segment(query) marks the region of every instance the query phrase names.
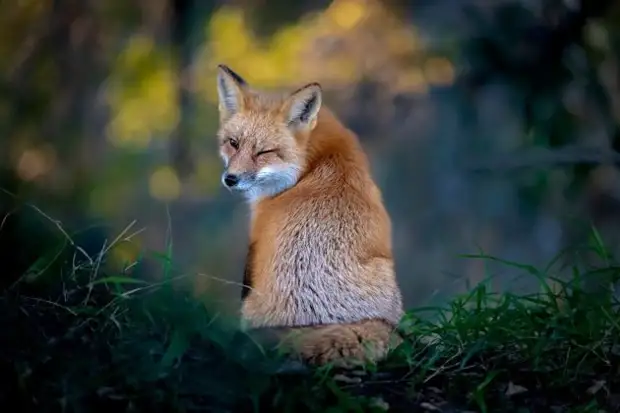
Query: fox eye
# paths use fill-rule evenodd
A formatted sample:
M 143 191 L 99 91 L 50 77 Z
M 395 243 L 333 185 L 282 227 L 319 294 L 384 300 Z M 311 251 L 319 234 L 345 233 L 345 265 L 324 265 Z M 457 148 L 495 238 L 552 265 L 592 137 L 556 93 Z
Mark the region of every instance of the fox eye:
M 237 140 L 231 138 L 230 140 L 229 138 L 229 143 L 236 151 L 239 147 L 239 144 Z
M 259 151 L 256 155 L 256 156 L 260 156 L 269 153 L 275 152 L 278 150 L 276 149 L 267 149 L 269 150 L 265 150 Z

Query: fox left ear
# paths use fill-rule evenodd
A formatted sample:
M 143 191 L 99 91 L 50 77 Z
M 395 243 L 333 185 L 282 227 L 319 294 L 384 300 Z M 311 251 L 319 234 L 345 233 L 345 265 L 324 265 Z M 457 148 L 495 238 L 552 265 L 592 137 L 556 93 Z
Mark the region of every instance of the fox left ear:
M 316 124 L 317 117 L 322 101 L 322 91 L 321 86 L 317 83 L 311 83 L 295 91 L 288 99 L 285 106 L 286 110 L 286 116 L 287 124 L 294 127 L 299 127 L 313 129 Z
M 220 64 L 218 66 L 217 83 L 220 116 L 222 120 L 225 119 L 242 110 L 244 105 L 244 90 L 247 88 L 247 84 L 245 80 L 226 65 Z

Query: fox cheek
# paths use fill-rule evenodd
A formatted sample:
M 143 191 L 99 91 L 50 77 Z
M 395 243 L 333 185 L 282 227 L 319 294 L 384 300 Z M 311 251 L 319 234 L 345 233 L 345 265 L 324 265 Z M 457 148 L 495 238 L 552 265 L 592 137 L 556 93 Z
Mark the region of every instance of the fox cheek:
M 224 153 L 220 152 L 220 154 L 219 154 L 222 161 L 225 165 L 228 163 L 228 158 Z
M 223 166 L 227 168 L 229 163 L 229 157 L 222 151 L 220 151 L 220 157 L 225 165 Z

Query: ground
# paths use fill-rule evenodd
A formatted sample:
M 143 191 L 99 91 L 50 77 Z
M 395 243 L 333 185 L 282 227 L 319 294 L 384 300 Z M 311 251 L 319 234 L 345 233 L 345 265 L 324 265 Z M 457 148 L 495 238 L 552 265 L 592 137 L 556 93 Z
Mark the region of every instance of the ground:
M 575 267 L 573 280 L 554 280 L 542 270 L 523 265 L 517 267 L 540 281 L 541 292 L 525 296 L 490 293 L 486 281 L 442 308 L 410 310 L 400 326 L 407 339 L 384 362 L 350 371 L 339 371 L 329 366 L 320 369 L 294 368 L 274 351 L 268 351 L 239 331 L 204 300 L 197 299 L 172 275 L 169 256 L 158 254 L 165 268 L 163 282 L 148 282 L 134 275 L 135 264 L 120 272 L 109 272 L 104 252 L 91 257 L 69 238 L 63 247 L 36 261 L 24 276 L 8 287 L 0 298 L 0 344 L 1 403 L 19 405 L 18 411 L 57 412 L 112 411 L 116 412 L 285 411 L 504 412 L 620 412 L 620 314 L 613 294 L 585 294 L 580 282 L 593 271 L 620 274 L 614 263 L 594 270 Z M 602 244 L 592 248 L 603 255 Z M 496 259 L 477 256 L 469 259 Z

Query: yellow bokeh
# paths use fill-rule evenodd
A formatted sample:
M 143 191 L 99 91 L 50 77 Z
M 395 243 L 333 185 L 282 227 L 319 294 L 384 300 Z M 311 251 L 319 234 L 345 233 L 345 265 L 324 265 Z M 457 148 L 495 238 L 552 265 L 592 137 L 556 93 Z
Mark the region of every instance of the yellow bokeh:
M 56 161 L 56 154 L 54 148 L 50 145 L 46 145 L 38 148 L 33 148 L 23 151 L 16 166 L 17 172 L 21 179 L 28 181 L 34 180 L 47 173 L 54 168 Z
M 252 41 L 252 36 L 249 32 L 243 18 L 243 13 L 240 9 L 229 7 L 222 7 L 213 17 L 208 28 L 208 36 L 213 40 L 211 45 L 213 53 L 223 60 L 228 60 L 238 58 L 254 48 Z
M 181 183 L 176 173 L 172 167 L 168 166 L 162 166 L 153 172 L 149 181 L 149 189 L 151 196 L 162 201 L 171 201 L 178 198 L 181 192 Z
M 394 88 L 394 92 L 400 91 L 404 91 L 412 93 L 417 93 L 422 94 L 428 92 L 428 83 L 421 69 L 415 67 L 401 73 L 396 77 Z
M 361 0 L 335 0 L 326 11 L 327 16 L 335 22 L 340 27 L 344 29 L 351 29 L 357 25 L 364 17 L 366 13 L 365 6 Z
M 137 34 L 129 41 L 125 50 L 120 54 L 108 83 L 107 98 L 113 116 L 106 130 L 107 137 L 114 145 L 123 147 L 144 148 L 148 146 L 153 136 L 166 135 L 176 127 L 179 119 L 179 108 L 177 96 L 177 80 L 171 59 L 165 54 L 156 50 L 152 38 Z
M 202 58 L 209 61 L 204 65 L 209 68 L 213 77 L 200 76 L 198 90 L 208 91 L 204 94 L 212 101 L 217 97 L 213 91 L 215 83 L 215 67 L 221 63 L 227 64 L 242 74 L 248 81 L 257 86 L 264 87 L 273 87 L 287 83 L 287 79 L 291 79 L 298 68 L 296 61 L 296 57 L 302 45 L 304 34 L 297 25 L 281 30 L 265 43 L 259 43 L 250 29 L 244 18 L 244 12 L 241 8 L 229 7 L 223 7 L 214 14 L 207 28 L 210 40 L 209 48 L 211 52 L 203 54 Z M 284 62 L 290 63 L 283 67 Z
M 421 47 L 417 34 L 414 32 L 413 28 L 407 27 L 397 27 L 390 31 L 387 35 L 386 48 L 392 53 L 397 55 L 411 53 L 420 51 Z
M 451 85 L 454 81 L 455 73 L 454 66 L 448 59 L 439 57 L 434 57 L 427 60 L 424 66 L 425 75 L 429 82 L 436 85 L 447 86 Z
M 124 241 L 117 244 L 113 246 L 110 250 L 108 255 L 112 263 L 120 266 L 125 267 L 135 263 L 138 259 L 140 255 L 140 241 L 136 236 L 129 241 Z
M 407 74 L 411 69 L 411 56 L 421 52 L 422 46 L 415 28 L 402 23 L 380 0 L 334 0 L 327 9 L 308 15 L 296 23 L 279 29 L 269 38 L 259 40 L 244 17 L 245 12 L 242 7 L 228 6 L 222 7 L 214 13 L 206 28 L 208 43 L 199 53 L 195 67 L 196 81 L 196 91 L 211 103 L 215 103 L 217 99 L 215 76 L 217 64 L 227 64 L 254 86 L 271 88 L 294 87 L 310 81 L 320 81 L 325 88 L 352 87 L 364 77 L 387 82 L 390 91 L 423 93 L 428 89 L 428 83 L 447 83 L 454 75 L 452 66 L 442 61 L 430 61 L 434 72 L 427 76 L 423 64 L 417 64 L 412 75 Z M 394 75 L 385 76 L 386 65 L 389 72 Z
M 129 39 L 126 49 L 120 54 L 117 63 L 119 68 L 127 70 L 137 66 L 152 53 L 155 47 L 153 39 L 142 34 L 136 34 Z
M 107 132 L 108 139 L 114 144 L 118 146 L 130 146 L 141 149 L 147 147 L 151 140 L 150 127 L 148 123 L 148 119 L 141 114 L 143 102 L 139 99 L 129 99 L 119 104 L 119 109 L 108 125 Z

